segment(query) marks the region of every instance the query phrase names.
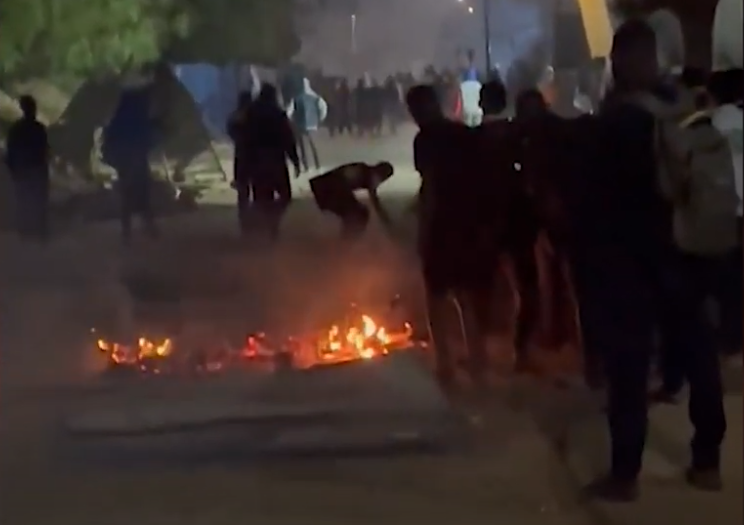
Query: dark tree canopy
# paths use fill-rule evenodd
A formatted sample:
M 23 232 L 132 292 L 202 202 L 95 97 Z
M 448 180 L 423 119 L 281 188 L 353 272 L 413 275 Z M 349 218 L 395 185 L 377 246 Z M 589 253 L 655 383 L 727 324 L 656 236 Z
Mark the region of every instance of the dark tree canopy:
M 286 60 L 296 52 L 298 44 L 293 25 L 293 0 L 1 0 L 0 5 L 0 19 L 2 23 L 0 34 L 0 73 L 5 79 L 35 76 L 56 76 L 61 75 L 83 77 L 98 73 L 113 73 L 159 60 L 165 55 L 191 62 L 212 62 L 245 61 L 274 63 Z
M 296 0 L 182 0 L 188 7 L 192 24 L 190 31 L 174 39 L 166 52 L 169 59 L 181 62 L 208 62 L 212 63 L 249 62 L 271 65 L 290 59 L 299 49 L 299 42 L 294 25 L 294 12 Z

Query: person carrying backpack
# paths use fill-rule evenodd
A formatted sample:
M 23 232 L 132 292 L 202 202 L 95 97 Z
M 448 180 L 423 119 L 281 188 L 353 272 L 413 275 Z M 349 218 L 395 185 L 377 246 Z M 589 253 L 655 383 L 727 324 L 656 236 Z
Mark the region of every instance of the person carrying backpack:
M 301 163 L 304 171 L 309 171 L 306 147 L 306 142 L 311 150 L 316 170 L 320 170 L 320 162 L 318 152 L 312 136 L 319 128 L 328 115 L 328 106 L 325 100 L 316 93 L 312 88 L 308 78 L 303 78 L 303 91 L 290 102 L 287 113 L 294 126 L 297 137 L 297 141 Z
M 578 223 L 575 273 L 582 276 L 578 297 L 585 346 L 590 345 L 603 357 L 607 378 L 607 412 L 611 441 L 611 471 L 588 487 L 589 495 L 611 501 L 631 501 L 637 498 L 648 424 L 648 378 L 660 308 L 674 326 L 672 348 L 680 356 L 690 388 L 689 413 L 694 432 L 691 442 L 691 463 L 685 474 L 688 484 L 701 490 L 721 490 L 720 449 L 726 430 L 720 367 L 712 339 L 712 328 L 705 315 L 705 304 L 718 261 L 736 242 L 736 198 L 729 150 L 707 114 L 695 108 L 694 98 L 677 86 L 666 83 L 660 71 L 656 34 L 646 21 L 630 19 L 615 32 L 611 53 L 613 85 L 598 117 L 596 167 L 586 178 L 588 199 L 581 203 L 584 220 Z

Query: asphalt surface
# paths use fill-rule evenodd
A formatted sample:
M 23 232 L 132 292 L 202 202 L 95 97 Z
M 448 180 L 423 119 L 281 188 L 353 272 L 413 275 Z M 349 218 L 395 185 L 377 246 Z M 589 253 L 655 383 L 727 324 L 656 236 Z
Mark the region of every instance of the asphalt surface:
M 101 379 L 105 361 L 92 349 L 89 328 L 135 326 L 137 330 L 174 334 L 193 341 L 240 336 L 258 329 L 273 331 L 301 330 L 335 318 L 353 302 L 373 312 L 388 309 L 392 297 L 401 294 L 405 317 L 420 323 L 421 293 L 415 260 L 406 235 L 391 240 L 375 227 L 357 245 L 340 244 L 334 219 L 322 216 L 308 201 L 294 204 L 285 220 L 280 243 L 272 248 L 243 242 L 238 237 L 228 188 L 206 197 L 203 211 L 163 220 L 163 239 L 156 243 L 139 240 L 129 249 L 120 248 L 115 224 L 101 224 L 70 231 L 46 247 L 24 245 L 4 236 L 0 264 L 0 443 L 0 522 L 4 525 L 168 525 L 215 525 L 247 521 L 261 525 L 372 525 L 422 523 L 449 525 L 570 525 L 658 523 L 659 511 L 676 516 L 702 516 L 715 506 L 717 524 L 734 525 L 741 522 L 741 396 L 729 398 L 731 445 L 726 449 L 728 492 L 707 498 L 692 494 L 681 484 L 686 434 L 683 406 L 654 412 L 642 502 L 621 509 L 585 504 L 578 488 L 605 466 L 602 403 L 580 389 L 506 378 L 489 393 L 457 398 L 452 409 L 464 429 L 459 438 L 433 450 L 380 451 L 371 456 L 325 453 L 303 458 L 259 458 L 241 453 L 241 432 L 215 430 L 210 436 L 175 435 L 156 442 L 124 443 L 77 439 L 64 430 L 66 420 L 91 408 L 106 409 L 111 386 Z M 382 193 L 404 223 L 405 205 L 419 184 L 410 164 L 411 129 L 399 136 L 369 142 L 356 139 L 318 140 L 324 167 L 352 161 L 393 161 L 397 172 Z M 119 395 L 119 407 L 164 403 L 163 397 L 135 384 Z M 350 384 L 338 395 L 352 398 L 357 387 Z M 296 183 L 296 192 L 303 193 L 304 178 Z

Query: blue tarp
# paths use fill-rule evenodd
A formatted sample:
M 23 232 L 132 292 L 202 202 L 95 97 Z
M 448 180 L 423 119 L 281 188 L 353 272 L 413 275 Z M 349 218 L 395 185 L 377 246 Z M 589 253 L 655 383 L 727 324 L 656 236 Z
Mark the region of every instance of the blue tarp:
M 253 90 L 253 79 L 250 73 L 250 66 L 232 65 L 221 67 L 205 63 L 172 65 L 175 75 L 191 95 L 196 104 L 200 109 L 205 127 L 214 139 L 225 138 L 227 121 L 237 102 L 238 94 L 241 90 Z

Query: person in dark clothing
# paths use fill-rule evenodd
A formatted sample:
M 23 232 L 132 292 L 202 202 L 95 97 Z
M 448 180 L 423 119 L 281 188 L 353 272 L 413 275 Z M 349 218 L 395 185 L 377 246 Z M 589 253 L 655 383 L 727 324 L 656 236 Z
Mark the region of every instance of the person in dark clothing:
M 276 88 L 268 83 L 263 85 L 255 102 L 249 106 L 242 131 L 239 135 L 239 161 L 240 169 L 236 171 L 236 188 L 252 188 L 256 219 L 260 221 L 272 239 L 278 237 L 281 220 L 292 199 L 291 185 L 287 165 L 288 159 L 294 167 L 296 178 L 300 173 L 300 164 L 294 132 L 289 119 L 279 105 Z M 242 233 L 249 234 L 245 224 L 241 224 Z
M 392 176 L 394 172 L 393 167 L 390 163 L 384 162 L 373 166 L 362 163 L 351 163 L 340 166 L 310 180 L 310 187 L 319 209 L 335 214 L 342 222 L 343 237 L 355 237 L 363 232 L 369 220 L 369 210 L 355 197 L 354 192 L 358 190 L 367 190 L 371 207 L 375 211 L 385 227 L 389 229 L 391 225 L 389 216 L 381 205 L 377 192 L 378 187 Z
M 49 232 L 49 172 L 50 150 L 46 126 L 37 120 L 37 102 L 32 96 L 22 96 L 19 101 L 23 116 L 9 128 L 6 144 L 6 163 L 10 171 L 16 195 L 16 228 L 21 237 L 45 240 Z
M 578 342 L 576 307 L 572 292 L 573 280 L 568 262 L 571 241 L 570 208 L 572 185 L 571 180 L 576 178 L 575 173 L 582 169 L 579 161 L 584 153 L 580 145 L 585 126 L 586 118 L 563 119 L 551 111 L 542 93 L 537 89 L 527 89 L 517 95 L 515 124 L 518 130 L 520 159 L 517 163 L 528 199 L 528 213 L 534 218 L 526 222 L 536 225 L 536 258 L 540 276 L 541 346 L 557 349 L 570 342 Z
M 384 88 L 385 108 L 385 112 L 387 116 L 390 130 L 392 134 L 396 134 L 397 130 L 403 119 L 403 104 L 400 85 L 395 76 L 391 75 L 386 81 Z
M 345 134 L 352 135 L 353 131 L 353 108 L 352 93 L 347 80 L 344 78 L 337 83 L 334 93 L 334 98 L 329 108 L 332 114 L 331 133 L 332 136 Z
M 233 187 L 236 191 L 239 224 L 242 232 L 248 232 L 249 228 L 252 206 L 255 200 L 255 191 L 248 173 L 249 169 L 245 164 L 245 152 L 241 150 L 246 146 L 243 139 L 247 124 L 246 118 L 253 100 L 252 94 L 246 90 L 239 94 L 237 107 L 230 116 L 228 120 L 228 134 L 234 145 Z
M 530 368 L 528 345 L 537 331 L 539 319 L 539 282 L 535 253 L 538 225 L 524 179 L 515 167 L 519 157 L 516 153 L 518 146 L 515 124 L 501 117 L 507 105 L 507 93 L 505 87 L 498 79 L 486 83 L 480 90 L 480 104 L 484 114 L 483 123 L 479 128 L 483 142 L 484 162 L 489 166 L 483 186 L 490 188 L 489 195 L 491 202 L 491 234 L 495 249 L 507 257 L 510 280 L 518 300 L 514 342 L 515 354 L 515 370 L 524 372 Z
M 711 328 L 705 318 L 703 304 L 709 288 L 710 261 L 681 252 L 672 243 L 672 211 L 658 188 L 654 117 L 634 101 L 643 92 L 659 98 L 676 97 L 675 92 L 660 88 L 655 33 L 643 20 L 629 20 L 615 32 L 611 55 L 614 87 L 600 114 L 598 161 L 602 163 L 585 182 L 593 197 L 583 203 L 584 220 L 580 221 L 581 244 L 577 247 L 574 262 L 581 284 L 578 289 L 585 344 L 593 346 L 602 357 L 607 375 L 607 412 L 611 441 L 611 472 L 587 487 L 588 495 L 614 501 L 630 501 L 638 496 L 638 477 L 641 470 L 648 423 L 648 403 L 647 384 L 657 322 L 655 306 L 662 303 L 665 310 L 675 321 L 679 337 L 677 351 L 682 357 L 690 390 L 689 414 L 695 432 L 691 443 L 692 461 L 686 477 L 691 485 L 706 490 L 720 490 L 720 447 L 726 428 L 719 363 L 712 344 Z
M 131 241 L 132 220 L 138 214 L 143 223 L 146 234 L 153 239 L 159 235 L 151 204 L 152 181 L 149 160 L 150 151 L 154 143 L 154 127 L 150 116 L 151 92 L 148 86 L 127 88 L 121 94 L 114 115 L 104 130 L 102 151 L 104 160 L 116 170 L 117 174 L 116 184 L 120 198 L 120 215 L 122 239 L 125 244 Z
M 482 227 L 489 211 L 482 206 L 481 176 L 474 165 L 478 160 L 478 144 L 473 130 L 461 124 L 449 121 L 444 117 L 436 92 L 432 86 L 416 86 L 409 91 L 406 99 L 410 114 L 419 127 L 413 146 L 415 167 L 422 177 L 419 207 L 419 234 L 418 245 L 426 291 L 429 326 L 436 355 L 437 377 L 443 385 L 450 385 L 454 379 L 453 361 L 448 346 L 452 313 L 457 314 L 467 356 L 467 369 L 475 384 L 482 384 L 487 378 L 487 356 L 484 335 L 478 307 L 483 289 L 488 290 L 493 277 L 494 261 L 484 250 L 491 245 L 487 229 Z

